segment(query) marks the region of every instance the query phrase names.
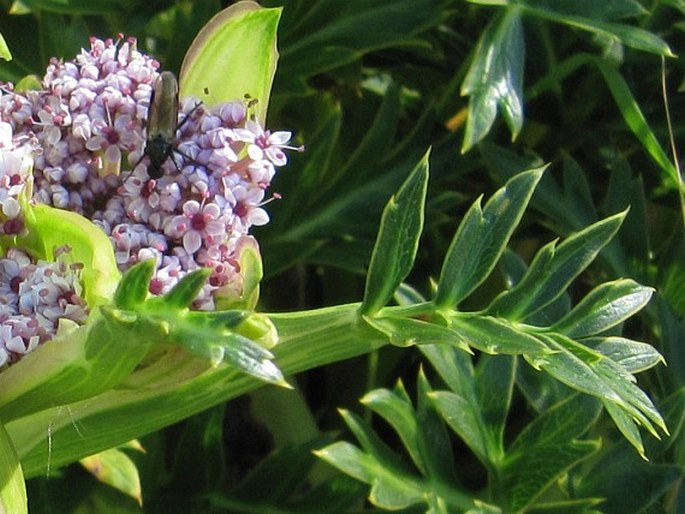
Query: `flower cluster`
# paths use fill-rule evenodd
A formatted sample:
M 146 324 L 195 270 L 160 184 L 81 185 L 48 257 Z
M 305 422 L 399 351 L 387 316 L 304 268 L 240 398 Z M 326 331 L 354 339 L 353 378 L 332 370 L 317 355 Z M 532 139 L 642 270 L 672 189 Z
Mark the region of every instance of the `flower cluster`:
M 40 344 L 51 339 L 64 319 L 69 319 L 77 323 L 84 323 L 88 315 L 88 310 L 83 299 L 83 294 L 79 271 L 82 267 L 76 263 L 68 264 L 66 258 L 68 251 L 56 262 L 39 261 L 34 263 L 27 254 L 16 248 L 10 248 L 4 258 L 0 259 L 0 367 L 16 362 L 24 355 L 32 351 Z
M 16 237 L 26 234 L 23 206 L 31 194 L 33 156 L 40 153 L 36 140 L 25 136 L 13 137 L 11 125 L 0 121 L 0 235 L 4 236 L 5 253 L 0 262 L 0 368 L 18 361 L 24 355 L 32 351 L 40 344 L 50 339 L 57 331 L 62 320 L 69 319 L 77 323 L 83 323 L 87 318 L 88 310 L 83 299 L 79 263 L 69 262 L 69 248 L 63 248 L 58 252 L 57 262 L 35 261 L 26 253 L 12 245 Z
M 212 268 L 211 278 L 194 305 L 200 309 L 213 309 L 216 295 L 240 291 L 242 282 L 238 254 L 250 227 L 267 223 L 269 219 L 262 207 L 265 202 L 265 192 L 278 168 L 287 162 L 283 149 L 289 149 L 290 132 L 268 132 L 251 116 L 249 103 L 240 101 L 209 107 L 192 98 L 181 102 L 174 152 L 163 165 L 164 175 L 155 180 L 147 175 L 148 159 L 144 152 L 146 141 L 145 125 L 150 104 L 150 95 L 158 75 L 158 63 L 137 50 L 135 40 L 118 41 L 91 39 L 91 47 L 69 62 L 52 61 L 44 78 L 43 89 L 19 94 L 8 87 L 0 99 L 0 120 L 10 124 L 16 136 L 36 139 L 41 149 L 34 163 L 34 200 L 81 213 L 95 222 L 109 235 L 114 247 L 117 261 L 122 271 L 142 260 L 154 258 L 158 265 L 151 287 L 152 294 L 164 294 L 185 274 L 200 267 Z

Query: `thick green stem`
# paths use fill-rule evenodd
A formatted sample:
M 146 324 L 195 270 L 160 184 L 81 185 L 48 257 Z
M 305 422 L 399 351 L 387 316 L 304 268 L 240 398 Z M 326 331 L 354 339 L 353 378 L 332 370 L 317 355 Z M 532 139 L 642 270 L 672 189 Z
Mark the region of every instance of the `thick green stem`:
M 138 371 L 114 389 L 94 397 L 64 406 L 54 407 L 7 424 L 27 477 L 41 475 L 50 467 L 54 468 L 162 428 L 212 406 L 260 387 L 264 383 L 225 365 L 212 369 L 203 361 L 180 351 L 173 351 L 147 368 Z M 361 322 L 357 312 L 359 303 L 306 312 L 269 315 L 280 333 L 281 341 L 274 349 L 279 367 L 288 375 L 367 353 L 388 343 L 379 334 Z

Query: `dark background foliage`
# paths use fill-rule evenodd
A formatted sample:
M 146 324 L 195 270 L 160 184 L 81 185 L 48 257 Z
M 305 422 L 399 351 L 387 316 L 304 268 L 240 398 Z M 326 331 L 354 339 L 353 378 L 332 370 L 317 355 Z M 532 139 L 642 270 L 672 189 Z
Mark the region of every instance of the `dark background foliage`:
M 623 328 L 625 335 L 657 346 L 669 364 L 640 375 L 640 381 L 667 419 L 673 437 L 647 448 L 651 463 L 642 462 L 604 415 L 592 426 L 592 439 L 603 438 L 602 449 L 575 470 L 558 489 L 569 498 L 606 498 L 599 506 L 587 501 L 568 511 L 656 512 L 685 510 L 681 487 L 685 441 L 681 430 L 685 375 L 685 247 L 681 201 L 675 176 L 662 156 L 671 157 L 662 89 L 662 47 L 643 34 L 658 36 L 678 56 L 684 51 L 685 5 L 680 0 L 581 2 L 555 0 L 518 2 L 520 9 L 460 0 L 295 0 L 261 2 L 266 7 L 284 6 L 279 32 L 279 63 L 267 121 L 268 128 L 292 130 L 307 152 L 293 155 L 272 185 L 284 198 L 269 205 L 272 223 L 256 231 L 265 264 L 261 309 L 266 312 L 298 310 L 359 300 L 382 208 L 428 148 L 432 147 L 426 224 L 417 263 L 407 283 L 428 297 L 455 227 L 477 195 L 490 195 L 515 173 L 552 162 L 510 247 L 526 260 L 543 244 L 631 206 L 621 232 L 568 293 L 575 301 L 601 281 L 627 276 L 658 291 L 649 306 Z M 307 372 L 296 378 L 300 394 L 263 390 L 141 440 L 148 454 L 138 460 L 143 481 L 145 512 L 249 512 L 319 512 L 322 504 L 330 512 L 364 510 L 368 488 L 315 460 L 310 451 L 331 442 L 346 427 L 336 409 L 342 407 L 366 416 L 386 443 L 401 453 L 403 444 L 389 427 L 360 406 L 357 399 L 375 387 L 391 387 L 401 377 L 412 396 L 421 364 L 432 384 L 440 381 L 420 351 L 387 347 L 378 353 Z M 199 28 L 228 2 L 211 1 L 0 0 L 0 29 L 15 59 L 0 63 L 0 81 L 16 81 L 29 74 L 42 75 L 50 57 L 72 58 L 92 35 L 116 38 L 118 33 L 138 37 L 139 47 L 157 57 L 163 68 L 178 71 L 183 55 Z M 37 512 L 137 512 L 133 502 L 96 482 L 75 465 L 53 477 L 30 481 L 30 510 Z M 544 408 L 534 402 L 529 388 L 560 395 L 554 382 L 530 384 L 536 378 L 520 367 L 506 435 L 509 441 Z M 667 57 L 664 63 L 673 138 L 683 152 L 684 69 L 682 58 Z M 452 436 L 458 489 L 486 499 L 489 478 L 465 445 Z M 502 108 L 490 127 L 484 120 L 487 88 L 498 81 L 522 101 L 521 119 Z M 481 89 L 461 94 L 474 60 L 481 56 L 489 38 L 501 76 L 479 75 Z M 503 285 L 487 281 L 469 300 L 469 309 L 483 307 Z M 492 27 L 522 32 L 508 39 Z M 516 16 L 516 24 L 508 26 L 504 16 Z M 545 499 L 552 503 L 561 497 L 558 491 Z M 642 126 L 635 109 L 640 109 L 647 123 Z

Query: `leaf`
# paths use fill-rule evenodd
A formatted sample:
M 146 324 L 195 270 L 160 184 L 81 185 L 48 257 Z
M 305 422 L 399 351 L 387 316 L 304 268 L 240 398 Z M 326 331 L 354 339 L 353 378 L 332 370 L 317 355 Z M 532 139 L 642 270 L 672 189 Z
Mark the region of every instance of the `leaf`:
M 142 506 L 142 492 L 139 474 L 134 462 L 121 450 L 113 448 L 85 458 L 81 459 L 81 463 L 97 480 L 114 488 L 135 499 Z
M 336 70 L 356 62 L 367 53 L 399 46 L 404 49 L 420 46 L 427 48 L 428 44 L 418 39 L 420 33 L 441 23 L 445 2 L 441 0 L 415 0 L 411 2 L 398 2 L 394 0 L 360 0 L 342 3 L 337 0 L 320 0 L 313 3 L 301 2 L 297 4 L 299 8 L 288 6 L 284 13 L 284 22 L 289 17 L 279 38 L 282 50 L 280 72 L 277 77 L 277 89 L 281 94 L 302 96 L 311 90 L 307 83 L 308 78 Z
M 575 339 L 599 334 L 615 326 L 633 315 L 644 307 L 649 301 L 654 291 L 652 288 L 645 287 L 629 279 L 621 279 L 611 282 L 607 282 L 599 285 L 588 294 L 565 316 L 553 325 L 550 330 L 564 334 L 569 337 Z
M 619 430 L 630 444 L 636 449 L 638 454 L 645 460 L 648 460 L 644 450 L 644 446 L 642 442 L 642 438 L 637 425 L 633 419 L 617 405 L 608 401 L 604 401 L 603 404 L 607 412 L 610 416 Z
M 541 356 L 551 353 L 545 344 L 534 336 L 519 329 L 505 319 L 498 318 L 476 314 L 461 314 L 457 313 L 451 319 L 451 327 L 461 338 L 463 342 L 483 352 L 494 355 L 501 354 L 536 356 Z
M 364 320 L 371 326 L 387 335 L 389 343 L 400 347 L 427 344 L 437 344 L 444 343 L 449 344 L 467 352 L 471 353 L 470 347 L 454 329 L 430 322 L 421 321 L 420 319 L 392 317 L 372 318 L 364 317 Z
M 486 136 L 495 120 L 498 107 L 500 108 L 514 140 L 518 135 L 523 125 L 523 97 L 522 93 L 523 69 L 525 47 L 523 39 L 523 31 L 520 8 L 508 8 L 492 20 L 483 33 L 476 48 L 472 64 L 463 82 L 461 92 L 462 96 L 470 96 L 468 117 L 462 150 L 464 154 Z
M 551 484 L 560 479 L 575 464 L 597 452 L 601 446 L 598 441 L 583 441 L 577 440 L 595 423 L 600 412 L 599 403 L 591 398 L 577 395 L 552 407 L 525 427 L 512 444 L 507 453 L 502 468 L 502 486 L 509 499 L 508 510 L 512 512 L 526 511 L 533 503 Z
M 389 201 L 384 209 L 378 234 L 370 262 L 363 302 L 359 312 L 364 315 L 373 315 L 387 303 L 412 268 L 424 222 L 424 207 L 428 178 L 428 154 L 426 154 L 397 192 Z
M 22 0 L 22 3 L 29 7 L 31 10 L 36 11 L 44 10 L 49 12 L 73 15 L 101 15 L 105 13 L 111 13 L 120 11 L 121 7 L 121 3 L 116 0 Z
M 331 434 L 326 434 L 298 444 L 292 443 L 277 449 L 267 457 L 241 482 L 239 486 L 231 491 L 229 501 L 234 507 L 236 502 L 243 502 L 247 505 L 256 498 L 277 505 L 288 500 L 294 491 L 306 483 L 305 479 L 317 461 L 314 455 L 322 445 L 331 443 L 333 438 Z M 266 489 L 264 484 L 270 484 Z
M 504 431 L 511 404 L 517 361 L 514 357 L 501 355 L 495 356 L 481 355 L 475 370 L 475 385 L 479 403 L 482 407 L 482 417 L 486 427 L 491 435 L 490 439 L 496 443 L 500 455 L 504 455 Z
M 189 311 L 188 307 L 206 281 L 211 269 L 198 270 L 185 276 L 166 295 L 145 300 L 155 261 L 149 260 L 132 267 L 122 280 L 114 300 L 129 310 L 121 311 L 108 307 L 103 308 L 103 312 L 110 321 L 137 333 L 144 327 L 151 326 L 159 327 L 158 339 L 152 341 L 178 344 L 191 353 L 209 362 L 214 368 L 224 361 L 262 380 L 287 386 L 280 371 L 272 362 L 273 354 L 256 342 L 262 340 L 268 346 L 273 346 L 277 340 L 277 335 L 272 324 L 263 316 L 239 310 L 206 312 Z
M 612 336 L 608 337 L 602 337 L 583 339 L 582 343 L 596 351 L 606 356 L 621 366 L 629 373 L 637 373 L 652 368 L 660 362 L 665 363 L 663 356 L 650 344 L 635 341 L 621 337 Z
M 433 401 L 436 409 L 447 423 L 485 466 L 492 466 L 498 456 L 495 452 L 497 445 L 496 441 L 492 440 L 485 431 L 485 427 L 478 406 L 471 404 L 463 397 L 453 392 L 447 391 L 434 391 L 428 395 Z
M 4 60 L 8 61 L 12 60 L 12 56 L 8 46 L 2 34 L 0 34 L 0 58 L 4 59 Z
M 193 96 L 211 104 L 242 99 L 247 94 L 258 101 L 254 109 L 260 123 L 264 123 L 278 56 L 276 48 L 276 31 L 281 12 L 281 8 L 263 9 L 254 1 L 241 1 L 225 9 L 211 19 L 198 34 L 189 49 L 181 67 L 179 84 L 182 97 Z
M 536 186 L 545 168 L 538 168 L 520 174 L 511 179 L 489 199 L 485 206 L 481 211 L 479 199 L 474 203 L 466 214 L 449 246 L 442 268 L 434 304 L 439 308 L 452 308 L 468 295 L 488 277 L 500 258 L 514 230 L 520 221 Z
M 6 426 L 15 444 L 26 478 L 45 474 L 48 461 L 53 469 L 167 426 L 220 403 L 263 386 L 264 382 L 244 373 L 234 366 L 222 365 L 212 368 L 207 360 L 193 357 L 173 344 L 160 347 L 146 357 L 150 344 L 155 341 L 171 341 L 167 332 L 160 334 L 151 329 L 160 330 L 154 326 L 116 336 L 113 350 L 118 358 L 127 359 L 140 350 L 145 358 L 144 362 L 118 386 L 77 402 L 64 405 L 60 399 L 69 386 L 81 390 L 73 380 L 82 378 L 109 379 L 110 369 L 106 363 L 100 366 L 98 373 L 89 373 L 78 359 L 72 359 L 68 349 L 63 362 L 53 356 L 61 356 L 62 349 L 53 347 L 55 352 L 46 362 L 61 370 L 65 361 L 74 367 L 74 374 L 58 384 L 57 388 L 46 387 L 35 395 L 41 403 L 40 412 L 33 412 L 31 403 L 17 400 L 15 407 L 27 410 Z M 377 332 L 359 323 L 357 314 L 358 304 L 348 304 L 319 310 L 269 315 L 278 331 L 288 334 L 274 349 L 280 370 L 289 375 L 367 353 L 388 343 Z M 0 401 L 7 401 L 6 394 L 24 386 L 24 382 L 30 378 L 37 383 L 52 379 L 39 368 L 38 373 L 21 375 L 21 363 L 0 374 Z M 114 311 L 113 316 L 124 316 L 128 324 L 132 315 Z M 96 340 L 92 351 L 99 350 L 104 337 Z M 50 447 L 45 443 L 48 432 L 53 443 Z M 0 411 L 0 419 L 4 419 L 4 405 Z M 59 402 L 50 401 L 57 394 Z
M 403 385 L 400 380 L 392 391 L 387 389 L 375 389 L 364 395 L 360 401 L 364 405 L 383 418 L 393 429 L 397 434 L 411 457 L 413 462 L 421 471 L 425 471 L 418 445 L 418 426 L 414 409 Z
M 522 0 L 517 3 L 533 9 L 538 9 L 551 12 L 563 16 L 582 16 L 589 19 L 595 20 L 610 21 L 620 19 L 645 15 L 649 13 L 637 0 L 605 0 L 601 2 L 597 2 L 593 0 L 575 0 L 572 2 L 561 2 L 557 0 Z
M 430 396 L 431 388 L 424 374 L 420 368 L 417 380 L 417 389 L 418 405 L 416 411 L 416 417 L 419 428 L 417 445 L 423 466 L 422 471 L 425 476 L 439 482 L 453 484 L 457 483 L 455 464 L 453 457 L 453 447 L 450 434 L 435 408 Z
M 668 179 L 670 187 L 675 188 L 681 187 L 678 172 L 651 129 L 638 104 L 631 92 L 625 80 L 615 68 L 605 61 L 600 59 L 595 59 L 595 63 L 601 72 L 623 118 L 627 125 Z
M 617 231 L 626 213 L 622 212 L 604 219 L 570 236 L 557 247 L 554 242 L 548 244 L 538 251 L 523 279 L 513 288 L 495 298 L 488 308 L 488 312 L 513 320 L 521 320 L 537 312 L 563 294 L 574 278 L 582 272 L 594 259 L 599 252 L 609 241 Z
M 667 44 L 660 38 L 647 30 L 619 23 L 605 22 L 602 18 L 616 18 L 617 11 L 611 14 L 610 9 L 617 4 L 604 6 L 604 2 L 596 5 L 597 10 L 585 12 L 580 11 L 581 5 L 574 8 L 578 15 L 571 14 L 567 8 L 563 11 L 557 11 L 559 5 L 566 6 L 564 2 L 542 2 L 528 0 L 517 4 L 524 5 L 527 13 L 546 19 L 612 38 L 617 39 L 627 46 L 659 55 L 670 57 L 674 56 Z M 631 6 L 626 9 L 621 6 L 618 11 L 621 16 L 638 14 L 630 12 Z M 598 12 L 603 6 L 606 12 Z
M 474 378 L 474 370 L 472 365 L 470 356 L 447 345 L 441 344 L 423 345 L 419 347 L 422 354 L 429 359 L 431 365 L 437 372 L 450 389 L 464 398 L 474 411 L 478 411 L 477 395 L 475 389 Z
M 664 504 L 659 501 L 684 476 L 682 466 L 671 462 L 647 462 L 636 455 L 628 445 L 619 443 L 601 455 L 587 472 L 578 477 L 575 490 L 578 495 L 604 498 L 601 508 L 602 512 L 647 512 L 651 510 L 664 511 Z M 677 506 L 672 512 L 678 512 Z
M 401 462 L 379 438 L 355 415 L 347 411 L 340 411 L 345 420 L 366 453 L 360 451 L 351 444 L 338 442 L 314 453 L 346 473 L 372 485 L 369 499 L 375 506 L 394 509 L 404 508 L 423 501 L 423 484 L 411 477 Z
M 0 512 L 16 514 L 27 514 L 28 512 L 26 487 L 21 466 L 11 439 L 3 424 L 0 423 Z
M 649 398 L 635 383 L 635 378 L 614 362 L 582 345 L 563 336 L 556 334 L 544 337 L 549 347 L 557 352 L 536 360 L 535 364 L 563 383 L 579 391 L 596 397 L 602 400 L 621 431 L 642 455 L 643 449 L 639 434 L 636 429 L 636 425 L 643 426 L 656 437 L 659 437 L 653 425 L 660 427 L 664 432 L 668 433 L 663 419 Z
M 66 404 L 87 398 L 108 390 L 128 376 L 146 355 L 154 341 L 163 337 L 162 329 L 143 320 L 121 317 L 121 312 L 103 307 L 101 311 L 92 313 L 85 327 L 65 327 L 49 343 L 42 345 L 15 365 L 0 373 L 0 389 L 3 393 L 0 402 L 0 419 L 6 422 L 52 407 Z
M 125 273 L 121 280 L 113 297 L 113 305 L 118 308 L 123 309 L 133 309 L 142 305 L 149 295 L 149 287 L 156 265 L 154 259 L 148 259 L 133 266 Z

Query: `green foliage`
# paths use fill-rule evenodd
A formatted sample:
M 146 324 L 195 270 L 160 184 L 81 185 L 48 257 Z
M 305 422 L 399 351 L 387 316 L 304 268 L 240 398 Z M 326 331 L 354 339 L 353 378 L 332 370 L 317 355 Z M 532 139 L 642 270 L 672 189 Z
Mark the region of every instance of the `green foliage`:
M 91 281 L 97 299 L 116 297 L 97 311 L 89 327 L 40 364 L 40 374 L 0 374 L 0 417 L 7 431 L 3 480 L 2 501 L 25 510 L 22 467 L 33 512 L 321 512 L 398 511 L 407 512 L 629 512 L 682 510 L 685 409 L 685 250 L 682 179 L 671 156 L 660 82 L 663 56 L 675 142 L 683 140 L 682 58 L 682 2 L 523 0 L 264 0 L 263 6 L 282 8 L 278 30 L 278 61 L 266 126 L 293 131 L 307 152 L 293 156 L 272 186 L 284 198 L 267 206 L 273 222 L 255 232 L 264 261 L 264 282 L 257 252 L 250 254 L 250 294 L 215 313 L 199 315 L 186 308 L 205 276 L 194 274 L 164 299 L 149 300 L 144 290 L 149 279 L 144 265 L 125 276 Z M 14 59 L 0 62 L 0 78 L 15 81 L 43 72 L 50 56 L 71 58 L 90 36 L 132 35 L 168 69 L 178 71 L 194 36 L 226 3 L 218 0 L 162 2 L 31 1 L 1 2 L 0 31 Z M 209 96 L 224 98 L 224 90 L 244 94 L 252 64 L 266 76 L 274 70 L 266 47 L 231 52 L 230 67 L 215 62 L 218 50 L 231 51 L 244 39 L 237 24 L 213 51 L 194 55 L 205 61 L 185 87 L 201 96 L 211 76 Z M 126 453 L 123 462 L 136 462 L 143 488 L 143 505 L 65 465 L 140 437 L 147 454 Z M 266 378 L 281 384 L 282 373 L 293 387 L 273 406 L 224 401 L 258 389 Z M 57 241 L 90 239 L 64 218 L 53 235 Z M 94 252 L 89 268 L 107 270 L 109 254 Z M 259 11 L 274 32 L 278 11 Z M 95 344 L 114 335 L 119 345 L 112 348 Z M 134 482 L 132 470 L 122 472 L 124 484 Z M 284 422 L 277 410 L 290 412 L 293 419 Z M 315 423 L 323 432 L 312 439 Z

